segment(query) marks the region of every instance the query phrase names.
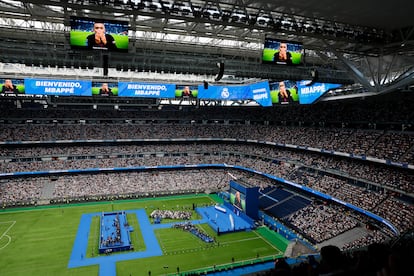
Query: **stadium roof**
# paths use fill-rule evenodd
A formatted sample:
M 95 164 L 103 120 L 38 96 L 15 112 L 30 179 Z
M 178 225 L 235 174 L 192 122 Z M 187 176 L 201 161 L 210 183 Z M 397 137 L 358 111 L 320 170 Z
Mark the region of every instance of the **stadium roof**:
M 384 0 L 351 0 L 343 1 L 321 0 L 292 0 L 288 1 L 282 0 L 257 0 L 256 3 L 261 3 L 258 5 L 266 5 L 272 10 L 276 10 L 300 15 L 313 18 L 318 18 L 331 21 L 341 22 L 357 26 L 365 26 L 384 29 L 389 31 L 409 27 L 414 27 L 414 21 L 412 15 L 414 8 L 414 2 L 405 0 L 386 1 Z
M 0 0 L 0 37 L 2 41 L 0 62 L 9 63 L 39 64 L 62 67 L 100 67 L 100 55 L 71 50 L 68 42 L 69 18 L 75 16 L 128 20 L 131 30 L 129 36 L 132 42 L 128 54 L 123 55 L 111 54 L 111 65 L 118 70 L 138 70 L 164 72 L 191 73 L 202 75 L 213 75 L 217 70 L 216 63 L 223 60 L 226 65 L 225 74 L 241 79 L 252 78 L 283 79 L 302 79 L 308 77 L 311 69 L 319 70 L 319 77 L 324 81 L 360 84 L 356 90 L 376 94 L 412 88 L 414 71 L 414 21 L 412 17 L 414 2 L 399 0 L 392 1 L 354 0 L 347 1 L 309 0 L 259 0 L 183 1 L 163 0 L 142 1 L 116 0 L 32 0 L 24 1 Z M 274 67 L 261 64 L 261 52 L 263 40 L 268 34 L 281 39 L 303 42 L 306 52 L 306 64 L 302 67 L 274 71 Z

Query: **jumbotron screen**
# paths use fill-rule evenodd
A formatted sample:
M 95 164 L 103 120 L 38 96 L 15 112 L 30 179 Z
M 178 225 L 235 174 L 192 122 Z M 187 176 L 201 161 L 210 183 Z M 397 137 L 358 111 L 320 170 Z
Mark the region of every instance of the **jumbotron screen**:
M 24 94 L 25 92 L 25 90 L 24 79 L 0 79 L 0 94 L 7 95 Z
M 234 206 L 243 211 L 247 210 L 246 209 L 245 196 L 245 194 L 232 187 L 231 186 L 230 193 L 230 201 L 233 205 Z
M 299 65 L 303 63 L 304 53 L 303 44 L 296 42 L 287 41 L 283 41 L 276 39 L 266 37 L 264 43 L 264 47 L 263 51 L 262 60 L 265 63 L 269 63 L 287 65 Z
M 70 44 L 72 48 L 105 50 L 114 51 L 122 51 L 127 52 L 129 40 L 128 35 L 128 22 L 124 21 L 119 21 L 95 19 L 90 18 L 70 17 Z
M 295 104 L 299 103 L 299 98 L 297 86 L 295 81 L 285 80 L 280 80 L 282 81 L 278 81 L 269 83 L 270 87 L 270 94 L 272 102 L 272 104 L 279 104 L 283 105 L 290 104 Z

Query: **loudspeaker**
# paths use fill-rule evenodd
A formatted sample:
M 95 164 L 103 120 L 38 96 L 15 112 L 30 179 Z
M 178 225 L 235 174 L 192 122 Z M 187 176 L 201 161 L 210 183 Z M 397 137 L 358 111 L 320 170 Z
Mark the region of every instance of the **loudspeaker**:
M 104 54 L 106 55 L 103 55 L 103 76 L 108 76 L 108 74 L 109 60 L 108 55 Z
M 306 86 L 310 86 L 314 84 L 314 83 L 318 81 L 318 71 L 316 69 L 312 69 L 310 73 L 311 73 L 312 81 L 307 84 L 306 85 Z
M 219 66 L 219 71 L 216 77 L 215 76 L 215 81 L 217 81 L 221 80 L 222 76 L 223 78 L 224 70 L 224 62 L 219 62 L 221 63 L 217 63 L 218 68 Z

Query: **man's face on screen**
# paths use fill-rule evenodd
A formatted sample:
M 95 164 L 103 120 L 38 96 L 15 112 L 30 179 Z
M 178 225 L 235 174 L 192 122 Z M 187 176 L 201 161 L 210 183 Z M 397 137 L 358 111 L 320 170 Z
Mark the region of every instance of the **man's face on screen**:
M 281 53 L 286 53 L 287 51 L 287 44 L 285 43 L 281 43 L 279 49 Z
M 12 81 L 10 79 L 6 79 L 4 85 L 7 87 L 13 87 Z
M 103 23 L 95 23 L 94 26 L 94 32 L 97 34 L 104 34 L 105 32 L 105 27 Z

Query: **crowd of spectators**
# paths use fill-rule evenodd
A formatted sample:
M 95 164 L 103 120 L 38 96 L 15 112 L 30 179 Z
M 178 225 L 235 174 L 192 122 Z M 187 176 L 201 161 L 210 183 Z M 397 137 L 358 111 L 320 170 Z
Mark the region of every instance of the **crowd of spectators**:
M 405 231 L 413 228 L 414 224 L 414 206 L 398 199 L 392 196 L 390 196 L 383 201 L 383 203 L 376 207 L 373 212 L 386 219 L 392 222 L 396 227 L 402 231 Z
M 299 168 L 304 165 L 319 169 L 330 168 L 360 179 L 364 178 L 381 185 L 388 181 L 386 186 L 406 189 L 410 192 L 413 188 L 411 184 L 412 175 L 386 166 L 380 167 L 355 161 L 320 155 L 262 146 L 238 144 L 175 144 L 92 146 L 38 147 L 29 147 L 27 153 L 22 146 L 6 150 L 5 159 L 11 160 L 14 153 L 21 157 L 18 162 L 0 162 L 1 172 L 60 170 L 119 167 L 198 164 L 203 163 L 240 165 L 287 179 L 307 186 L 388 218 L 393 223 L 401 230 L 406 230 L 413 219 L 414 210 L 412 204 L 403 203 L 383 189 L 376 190 L 371 188 L 357 186 L 341 177 L 336 177 L 315 173 L 309 173 Z M 228 187 L 228 181 L 233 178 L 222 171 L 213 173 L 202 171 L 195 174 L 191 171 L 185 170 L 181 172 L 144 173 L 134 172 L 119 174 L 87 174 L 72 176 L 60 176 L 53 184 L 53 198 L 67 198 L 113 194 L 123 194 L 136 193 L 141 194 L 169 191 L 194 191 L 194 183 L 201 183 L 196 188 L 201 191 L 219 191 Z M 30 180 L 24 192 L 20 192 L 20 179 L 7 180 L 7 185 L 0 185 L 1 202 L 9 202 L 42 198 L 41 191 L 46 180 L 38 179 Z M 254 177 L 250 174 L 246 181 L 261 187 L 271 185 L 271 181 L 261 177 Z M 30 158 L 50 161 L 25 161 Z M 70 159 L 75 152 L 78 159 Z M 382 204 L 387 207 L 373 209 Z M 397 206 L 389 209 L 388 205 Z
M 91 139 L 135 139 L 162 138 L 221 138 L 250 139 L 319 148 L 346 152 L 358 155 L 366 155 L 398 162 L 414 163 L 413 156 L 414 134 L 409 132 L 381 131 L 369 130 L 365 131 L 342 128 L 298 127 L 254 125 L 206 125 L 198 124 L 194 125 L 178 124 L 169 125 L 165 124 L 151 125 L 125 124 L 71 124 L 63 125 L 59 124 L 35 125 L 15 125 L 3 124 L 0 136 L 0 141 L 45 141 Z
M 250 173 L 228 169 L 209 169 L 207 170 L 187 169 L 184 171 L 176 171 L 172 170 L 162 171 L 129 172 L 119 173 L 84 174 L 37 177 L 29 178 L 20 178 L 1 180 L 0 187 L 0 205 L 5 206 L 20 201 L 39 201 L 43 199 L 62 199 L 83 197 L 81 198 L 108 195 L 116 195 L 137 194 L 145 196 L 150 194 L 165 193 L 172 193 L 183 191 L 188 193 L 201 192 L 218 192 L 227 189 L 231 178 L 228 173 L 231 171 L 233 175 L 252 179 L 256 176 Z
M 261 145 L 247 144 L 212 144 L 194 143 L 192 144 L 170 144 L 166 145 L 156 144 L 141 145 L 81 146 L 21 147 L 0 147 L 0 172 L 43 171 L 73 169 L 120 167 L 129 166 L 162 165 L 209 163 L 224 163 L 238 165 L 250 166 L 255 169 L 282 177 L 287 177 L 293 170 L 291 163 L 313 167 L 322 170 L 333 170 L 351 177 L 384 187 L 389 187 L 409 193 L 414 192 L 414 188 L 411 184 L 414 180 L 414 174 L 409 170 L 383 165 L 374 164 L 352 159 L 339 158 L 334 156 L 303 152 Z
M 293 225 L 311 239 L 317 243 L 321 243 L 355 227 L 358 225 L 358 221 L 352 217 L 348 215 L 346 210 L 339 206 L 318 204 L 313 203 L 290 215 L 286 219 L 287 222 Z
M 143 110 L 135 111 L 82 110 L 71 112 L 51 108 L 35 110 L 0 108 L 1 127 L 0 142 L 75 140 L 107 139 L 231 138 L 244 140 L 249 139 L 325 149 L 385 159 L 392 161 L 414 164 L 414 136 L 412 127 L 414 120 L 414 98 L 406 93 L 402 95 L 391 93 L 372 100 L 322 103 L 284 108 L 262 109 L 211 107 L 189 110 L 165 111 Z M 124 145 L 116 144 L 109 146 L 94 145 L 18 146 L 0 146 L 0 173 L 34 171 L 209 163 L 239 165 L 294 181 L 370 211 L 390 221 L 401 231 L 412 228 L 414 223 L 414 205 L 400 200 L 398 193 L 414 193 L 414 174 L 410 170 L 302 151 L 293 151 L 278 147 L 268 147 L 255 144 L 173 144 L 166 145 Z M 231 177 L 228 173 L 261 187 L 274 184 L 255 175 L 235 170 L 200 170 L 136 172 L 68 175 L 60 175 L 55 180 L 48 177 L 12 178 L 0 179 L 0 206 L 9 202 L 34 201 L 45 198 L 64 198 L 114 194 L 171 192 L 180 191 L 219 191 L 227 188 Z M 413 257 L 414 238 L 389 246 L 376 244 L 387 238 L 383 229 L 370 231 L 368 235 L 344 245 L 344 249 L 370 245 L 366 251 L 348 252 L 346 256 L 337 248 L 330 246 L 321 250 L 321 261 L 317 263 L 310 259 L 308 263 L 291 269 L 281 261 L 275 271 L 281 267 L 283 275 L 311 275 L 339 273 L 346 275 L 414 275 L 411 261 Z M 323 205 L 313 203 L 288 217 L 289 222 L 317 241 L 323 241 L 354 227 L 361 220 L 347 214 L 346 210 L 337 206 Z M 131 118 L 142 123 L 132 124 L 119 123 Z M 175 122 L 192 120 L 198 123 L 182 125 Z M 237 125 L 223 123 L 237 118 Z M 260 118 L 261 124 L 254 125 L 254 119 Z M 312 171 L 302 170 L 302 166 L 311 167 Z M 15 119 L 21 123 L 2 122 Z M 291 125 L 285 118 L 294 118 Z M 169 123 L 170 118 L 176 119 L 173 124 Z M 86 124 L 80 123 L 79 119 L 86 120 Z M 90 124 L 91 118 L 97 124 Z M 61 123 L 51 123 L 55 119 Z M 34 123 L 25 123 L 29 119 Z M 336 173 L 342 177 L 332 176 Z M 244 123 L 251 120 L 252 124 Z M 213 123 L 217 118 L 218 124 Z
M 372 145 L 366 154 L 366 155 L 370 156 L 374 156 L 378 158 L 391 160 L 396 161 L 403 161 L 409 159 L 409 154 L 412 149 L 414 145 L 414 135 L 412 134 L 397 132 L 387 132 L 376 140 L 375 144 Z
M 79 175 L 75 177 L 60 177 L 55 183 L 55 197 L 77 197 L 87 195 L 120 194 L 136 193 L 141 194 L 153 193 L 170 191 L 172 193 L 176 191 L 201 192 L 210 192 L 219 191 L 228 186 L 228 176 L 222 171 L 187 170 L 183 172 L 177 171 L 134 172 L 117 174 Z
M 14 181 L 8 180 L 0 180 L 0 206 L 4 203 L 10 203 L 22 201 L 31 201 L 35 202 L 41 197 L 42 191 L 44 184 L 45 178 L 40 181 L 34 181 L 30 179 L 19 179 Z
M 370 244 L 379 243 L 377 244 L 382 243 L 386 241 L 388 237 L 389 236 L 384 235 L 380 230 L 375 230 L 375 229 L 371 231 L 366 235 L 361 237 L 351 242 L 349 242 L 345 244 L 340 249 L 345 250 L 355 248 L 359 248 L 370 245 Z
M 173 225 L 174 228 L 178 228 L 191 233 L 202 240 L 203 241 L 207 243 L 211 243 L 214 242 L 214 239 L 210 236 L 202 231 L 190 222 L 185 222 L 183 223 L 178 223 Z
M 350 181 L 324 174 L 312 173 L 302 170 L 298 170 L 290 175 L 290 179 L 299 183 L 302 183 L 311 188 L 357 206 L 369 211 L 372 210 L 382 202 L 388 196 L 381 192 L 377 192 L 351 184 Z
M 78 143 L 39 145 L 0 145 L 0 173 L 80 169 L 168 165 L 209 164 L 222 164 L 239 165 L 287 179 L 307 186 L 377 214 L 389 220 L 401 231 L 409 229 L 414 221 L 414 208 L 412 204 L 401 201 L 397 192 L 414 193 L 414 175 L 411 170 L 306 151 L 291 150 L 286 148 L 236 142 L 220 143 L 206 142 L 155 144 L 126 144 L 111 142 L 104 145 L 89 145 Z M 231 138 L 243 140 L 253 139 L 277 143 L 320 148 L 414 164 L 414 134 L 400 129 L 358 129 L 342 123 L 342 127 L 327 127 L 323 124 L 290 126 L 285 124 L 247 124 L 241 120 L 238 124 L 220 123 L 193 123 L 184 124 L 162 120 L 155 121 L 143 114 L 141 123 L 136 124 L 122 123 L 110 123 L 81 123 L 77 120 L 68 119 L 68 123 L 57 123 L 1 124 L 0 141 L 38 141 L 112 139 L 226 138 Z M 52 190 L 52 198 L 65 198 L 115 194 L 113 195 L 136 193 L 141 194 L 182 191 L 219 191 L 226 188 L 231 177 L 227 174 L 229 170 L 185 170 L 181 171 L 108 173 L 59 176 L 53 181 L 46 177 L 10 179 L 3 179 L 0 185 L 0 203 L 43 199 L 48 190 Z M 289 222 L 299 228 L 307 230 L 306 235 L 317 241 L 322 241 L 355 227 L 356 219 L 344 215 L 344 211 L 330 206 L 312 204 L 289 217 Z M 410 111 L 379 114 L 367 118 L 363 111 L 349 112 L 343 105 L 337 107 L 318 111 L 327 119 L 329 114 L 350 114 L 350 118 L 364 118 L 370 121 L 380 118 L 396 118 L 401 121 L 413 119 Z M 230 170 L 232 174 L 262 188 L 273 184 L 272 182 L 250 174 Z M 314 119 L 316 110 L 301 107 L 288 111 L 298 118 Z M 379 241 L 382 235 L 373 234 L 354 243 L 361 244 Z M 137 116 L 126 112 L 109 115 L 99 114 L 104 118 Z M 236 118 L 247 120 L 251 117 L 243 112 L 236 112 Z M 15 111 L 6 115 L 12 118 L 28 116 Z M 68 118 L 67 112 L 55 111 L 56 118 Z M 82 111 L 72 117 L 91 116 L 90 112 Z M 226 118 L 228 111 L 219 110 L 216 115 Z M 257 117 L 272 121 L 270 114 L 279 110 Z M 51 118 L 48 112 L 39 111 L 41 118 Z M 203 120 L 205 115 L 200 113 L 193 115 Z M 301 167 L 312 168 L 311 172 Z M 387 189 L 397 190 L 396 194 Z
M 160 210 L 158 209 L 151 212 L 150 217 L 154 219 L 157 218 L 167 219 L 182 220 L 190 220 L 192 215 L 192 212 L 190 211 L 184 211 L 164 210 Z

